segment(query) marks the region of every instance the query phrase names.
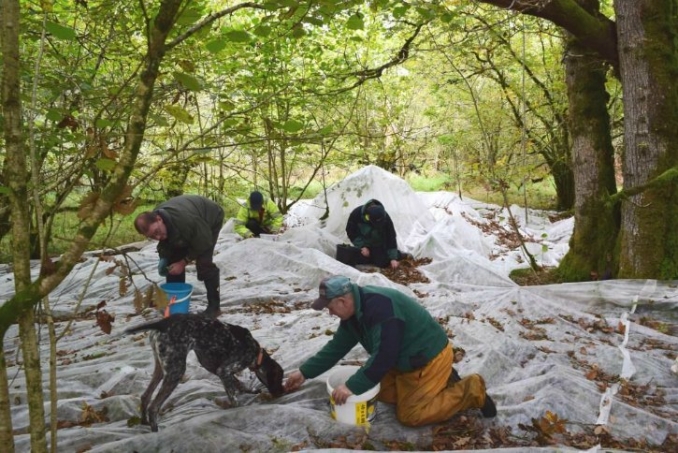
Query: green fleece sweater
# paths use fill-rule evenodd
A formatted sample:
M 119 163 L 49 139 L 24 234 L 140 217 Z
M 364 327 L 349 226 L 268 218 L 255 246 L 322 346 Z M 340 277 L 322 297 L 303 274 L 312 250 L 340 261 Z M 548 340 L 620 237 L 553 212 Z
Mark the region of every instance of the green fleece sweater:
M 444 330 L 423 306 L 413 299 L 394 289 L 371 286 L 360 287 L 352 283 L 352 292 L 355 302 L 356 313 L 349 320 L 341 321 L 332 339 L 318 352 L 304 363 L 299 369 L 306 378 L 313 378 L 330 369 L 350 351 L 359 342 L 371 356 L 367 361 L 345 384 L 355 394 L 362 394 L 380 382 L 389 370 L 394 368 L 400 371 L 408 372 L 425 366 L 447 346 L 449 341 Z

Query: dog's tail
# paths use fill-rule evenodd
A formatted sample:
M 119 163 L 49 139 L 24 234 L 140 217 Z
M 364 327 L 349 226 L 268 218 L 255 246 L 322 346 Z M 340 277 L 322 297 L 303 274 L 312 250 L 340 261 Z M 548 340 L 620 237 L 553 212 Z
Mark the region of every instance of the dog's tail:
M 154 330 L 162 332 L 166 330 L 169 324 L 169 318 L 163 318 L 161 320 L 144 324 L 138 326 L 132 327 L 125 329 L 124 334 L 131 334 L 149 330 Z

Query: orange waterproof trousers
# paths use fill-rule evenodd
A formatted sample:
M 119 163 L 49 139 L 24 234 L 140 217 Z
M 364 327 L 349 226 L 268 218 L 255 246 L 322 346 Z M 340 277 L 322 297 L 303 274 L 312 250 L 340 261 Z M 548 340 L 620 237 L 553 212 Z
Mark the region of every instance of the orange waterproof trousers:
M 452 346 L 448 346 L 424 367 L 410 372 L 389 371 L 380 383 L 381 387 L 377 399 L 382 402 L 396 404 L 396 418 L 405 426 L 417 426 L 444 421 L 449 419 L 458 412 L 470 408 L 481 408 L 485 401 L 486 390 L 483 378 L 478 374 L 471 375 L 455 383 L 448 383 L 452 368 L 453 355 Z

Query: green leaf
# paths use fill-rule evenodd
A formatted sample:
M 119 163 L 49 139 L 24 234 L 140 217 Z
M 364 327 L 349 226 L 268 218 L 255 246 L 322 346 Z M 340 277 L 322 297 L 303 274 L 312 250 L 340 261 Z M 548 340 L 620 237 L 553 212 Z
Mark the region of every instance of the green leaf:
M 218 102 L 218 104 L 219 108 L 224 111 L 232 111 L 236 106 L 234 103 L 229 100 L 222 100 Z
M 188 74 L 175 71 L 172 74 L 175 80 L 176 80 L 182 85 L 186 88 L 192 91 L 200 91 L 202 88 L 202 84 L 198 79 L 193 76 Z
M 60 111 L 53 109 L 49 109 L 46 114 L 46 119 L 53 121 L 61 121 L 63 117 L 62 113 Z
M 212 53 L 217 53 L 222 50 L 226 47 L 227 43 L 225 40 L 221 39 L 216 39 L 206 43 L 205 47 L 208 51 Z
M 270 35 L 271 31 L 272 30 L 270 26 L 264 25 L 260 25 L 253 30 L 253 33 L 257 36 L 262 37 L 266 37 Z
M 454 18 L 454 16 L 452 14 L 448 13 L 444 13 L 440 16 L 440 20 L 444 23 L 450 23 Z
M 101 170 L 104 171 L 111 171 L 115 168 L 116 164 L 116 162 L 110 159 L 103 158 L 96 160 L 95 166 Z
M 287 120 L 282 126 L 283 129 L 288 132 L 292 133 L 297 132 L 302 129 L 303 129 L 304 125 L 303 123 L 295 120 Z
M 297 24 L 298 25 L 294 27 L 292 31 L 292 36 L 297 39 L 302 37 L 306 35 L 307 33 L 301 25 Z
M 318 131 L 319 134 L 326 135 L 332 132 L 333 130 L 333 126 L 331 125 L 329 125 L 322 128 Z
M 182 107 L 175 105 L 165 105 L 163 109 L 177 120 L 183 123 L 188 124 L 192 124 L 194 121 L 193 117 L 184 109 Z
M 235 42 L 242 42 L 242 43 L 251 41 L 251 36 L 248 32 L 240 30 L 232 30 L 225 33 L 225 37 L 229 40 Z
M 278 2 L 267 2 L 262 5 L 263 9 L 270 11 L 275 11 L 281 8 Z
M 306 22 L 313 25 L 317 26 L 321 26 L 325 24 L 325 22 L 321 19 L 314 17 L 307 17 L 303 20 Z
M 430 9 L 421 7 L 417 7 L 416 9 L 419 14 L 425 19 L 430 20 L 436 17 L 436 16 L 435 12 Z
M 97 128 L 104 128 L 110 126 L 111 126 L 115 123 L 114 122 L 109 120 L 103 119 L 99 119 L 97 120 L 96 120 L 95 124 Z
M 47 21 L 45 27 L 48 32 L 58 39 L 68 40 L 70 41 L 75 40 L 76 36 L 76 32 L 73 28 L 67 27 L 53 22 Z
M 364 22 L 361 14 L 353 14 L 348 20 L 346 24 L 347 28 L 351 30 L 360 30 L 364 28 Z
M 159 126 L 169 126 L 169 123 L 164 116 L 157 114 L 153 114 L 152 112 L 150 115 L 149 113 L 149 118 L 153 121 L 154 125 Z
M 179 25 L 190 25 L 198 21 L 203 15 L 203 7 L 198 3 L 193 2 L 185 9 L 177 19 L 176 24 Z
M 394 18 L 397 19 L 402 18 L 407 12 L 409 8 L 409 5 L 401 5 L 393 8 L 392 13 Z
M 0 186 L 0 194 L 4 194 L 7 195 L 11 193 L 11 189 L 8 187 L 4 186 Z

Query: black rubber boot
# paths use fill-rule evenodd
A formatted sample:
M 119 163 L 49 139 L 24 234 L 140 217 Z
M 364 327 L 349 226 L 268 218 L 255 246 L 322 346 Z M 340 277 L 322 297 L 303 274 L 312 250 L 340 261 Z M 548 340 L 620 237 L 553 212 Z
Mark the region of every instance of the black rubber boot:
M 203 313 L 206 316 L 213 319 L 218 317 L 220 313 L 220 298 L 219 279 L 217 275 L 216 277 L 205 281 L 205 286 L 206 288 L 208 305 L 206 309 Z
M 491 418 L 497 416 L 497 412 L 495 404 L 491 397 L 486 393 L 486 397 L 484 405 L 480 409 L 483 417 L 487 418 Z
M 208 306 L 202 314 L 206 317 L 213 319 L 217 319 L 221 312 L 220 311 L 219 303 L 215 301 L 208 301 Z
M 449 378 L 448 379 L 448 383 L 453 384 L 457 382 L 461 381 L 461 378 L 457 372 L 456 369 L 452 368 L 452 372 Z

